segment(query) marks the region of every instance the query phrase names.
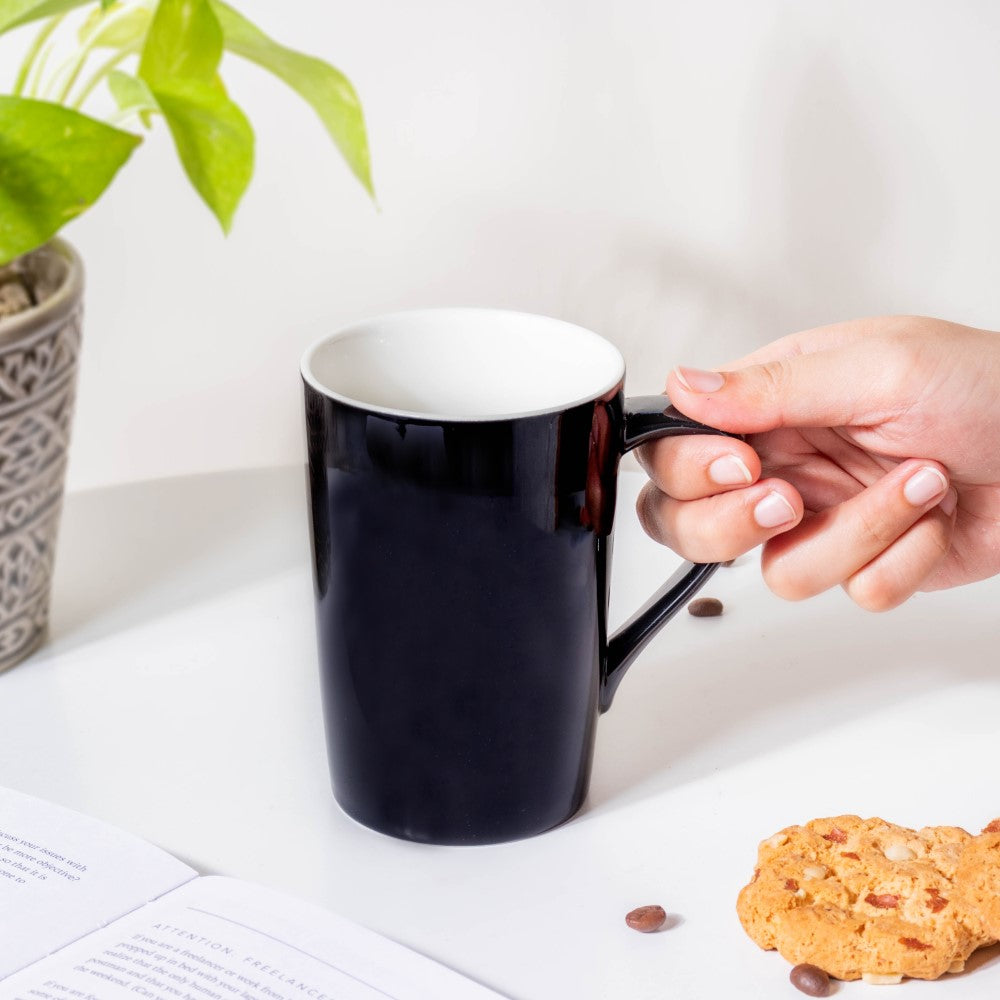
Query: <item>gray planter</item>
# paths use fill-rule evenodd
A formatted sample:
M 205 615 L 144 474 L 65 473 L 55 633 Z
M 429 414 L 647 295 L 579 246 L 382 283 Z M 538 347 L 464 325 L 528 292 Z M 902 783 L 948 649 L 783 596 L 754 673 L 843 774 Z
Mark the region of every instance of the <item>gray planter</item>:
M 52 573 L 64 483 L 80 343 L 83 282 L 83 267 L 77 254 L 68 244 L 58 240 L 20 259 L 16 269 L 34 289 L 38 304 L 26 311 L 0 320 L 0 670 L 10 667 L 35 650 L 46 637 Z

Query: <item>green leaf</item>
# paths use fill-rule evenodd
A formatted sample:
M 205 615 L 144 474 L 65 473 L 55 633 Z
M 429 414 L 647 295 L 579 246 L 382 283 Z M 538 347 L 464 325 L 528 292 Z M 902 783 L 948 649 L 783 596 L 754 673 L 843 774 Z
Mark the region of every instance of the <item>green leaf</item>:
M 148 32 L 139 67 L 139 76 L 154 88 L 164 81 L 180 79 L 208 82 L 214 79 L 223 52 L 223 36 L 221 28 L 207 0 L 160 0 Z
M 242 112 L 228 97 L 218 80 L 208 83 L 201 80 L 167 80 L 151 90 L 168 124 L 184 169 L 195 188 L 218 219 L 224 231 L 229 231 L 234 213 L 252 176 L 254 156 L 254 138 L 251 126 Z
M 139 114 L 145 127 L 150 127 L 150 114 L 161 110 L 154 95 L 145 82 L 138 78 L 122 71 L 114 69 L 109 71 L 107 79 L 110 90 L 120 110 Z
M 113 4 L 116 0 L 100 0 L 100 5 L 102 11 L 109 9 Z
M 86 4 L 92 0 L 0 0 L 0 34 L 12 28 L 51 16 L 61 14 Z
M 360 100 L 349 80 L 335 68 L 320 59 L 305 55 L 276 43 L 240 14 L 221 0 L 209 0 L 223 32 L 226 49 L 258 64 L 283 80 L 313 107 L 352 171 L 370 195 L 374 196 L 371 174 L 368 143 Z
M 0 96 L 0 264 L 10 260 L 44 243 L 66 223 L 94 204 L 141 140 L 138 136 L 114 128 L 78 112 L 48 102 Z
M 104 11 L 109 8 L 103 7 L 93 11 L 85 20 L 78 30 L 79 41 L 93 47 L 121 48 L 135 43 L 143 39 L 149 27 L 152 17 L 151 11 L 144 7 L 135 8 L 120 15 L 116 11 L 112 11 L 112 16 L 106 16 Z
M 159 106 L 153 93 L 144 81 L 120 70 L 111 70 L 108 74 L 108 84 L 114 98 L 120 110 L 140 110 L 159 111 Z
M 146 82 L 168 125 L 185 172 L 226 232 L 253 172 L 254 138 L 250 124 L 238 106 L 229 99 L 216 73 L 223 51 L 223 33 L 208 0 L 160 0 L 146 39 L 138 71 L 139 77 Z

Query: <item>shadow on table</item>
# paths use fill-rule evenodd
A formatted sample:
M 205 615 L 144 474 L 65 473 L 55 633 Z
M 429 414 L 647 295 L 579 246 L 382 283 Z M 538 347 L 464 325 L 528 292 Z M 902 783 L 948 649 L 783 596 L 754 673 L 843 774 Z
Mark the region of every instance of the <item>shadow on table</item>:
M 631 669 L 609 713 L 600 720 L 594 778 L 585 813 L 635 801 L 806 738 L 818 731 L 954 681 L 995 680 L 995 587 L 991 581 L 945 594 L 921 595 L 888 616 L 866 615 L 835 593 L 795 607 L 770 597 L 749 561 L 717 579 L 729 609 L 721 619 L 674 621 Z M 288 467 L 233 471 L 137 483 L 78 493 L 67 496 L 56 569 L 51 640 L 35 657 L 69 650 L 292 570 L 302 573 L 303 591 L 308 593 L 309 553 L 304 469 Z M 670 634 L 684 627 L 698 629 L 679 656 Z M 726 594 L 741 579 L 744 590 Z
M 995 657 L 997 579 L 938 594 L 919 595 L 886 616 L 862 612 L 836 591 L 797 606 L 783 602 L 766 592 L 755 565 L 746 565 L 743 589 L 727 596 L 723 577 L 715 586 L 726 596 L 727 613 L 717 620 L 682 618 L 669 625 L 626 677 L 609 712 L 599 722 L 594 775 L 585 813 L 637 801 L 810 738 L 817 733 L 942 689 L 1000 680 Z M 671 629 L 698 628 L 697 646 L 685 645 L 682 653 L 671 652 Z
M 107 636 L 299 565 L 307 579 L 309 564 L 304 472 L 292 466 L 202 474 L 114 486 L 67 495 L 65 503 L 56 560 L 50 645 L 60 651 Z
M 1000 944 L 996 944 L 989 947 L 981 949 L 971 955 L 967 961 L 964 972 L 967 973 L 973 972 L 982 968 L 996 964 L 1000 957 Z

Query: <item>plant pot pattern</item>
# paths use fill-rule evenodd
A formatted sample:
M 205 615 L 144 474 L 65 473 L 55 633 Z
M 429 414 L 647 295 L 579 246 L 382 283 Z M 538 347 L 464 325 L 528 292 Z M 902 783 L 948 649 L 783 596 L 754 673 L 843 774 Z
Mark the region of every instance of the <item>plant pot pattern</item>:
M 43 303 L 38 322 L 11 339 L 0 339 L 0 671 L 28 656 L 44 639 L 47 631 L 51 583 L 66 467 L 80 346 L 82 305 L 78 294 L 55 316 L 48 315 Z

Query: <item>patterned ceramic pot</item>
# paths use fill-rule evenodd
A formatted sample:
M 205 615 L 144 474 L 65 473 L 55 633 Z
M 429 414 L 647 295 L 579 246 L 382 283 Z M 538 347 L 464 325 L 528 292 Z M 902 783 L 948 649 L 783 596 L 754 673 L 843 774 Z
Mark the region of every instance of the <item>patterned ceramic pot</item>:
M 26 311 L 0 320 L 0 671 L 14 665 L 36 649 L 46 636 L 53 564 L 62 499 L 80 343 L 83 282 L 83 268 L 77 253 L 67 244 L 58 240 L 20 259 L 16 268 L 35 291 L 37 304 Z

